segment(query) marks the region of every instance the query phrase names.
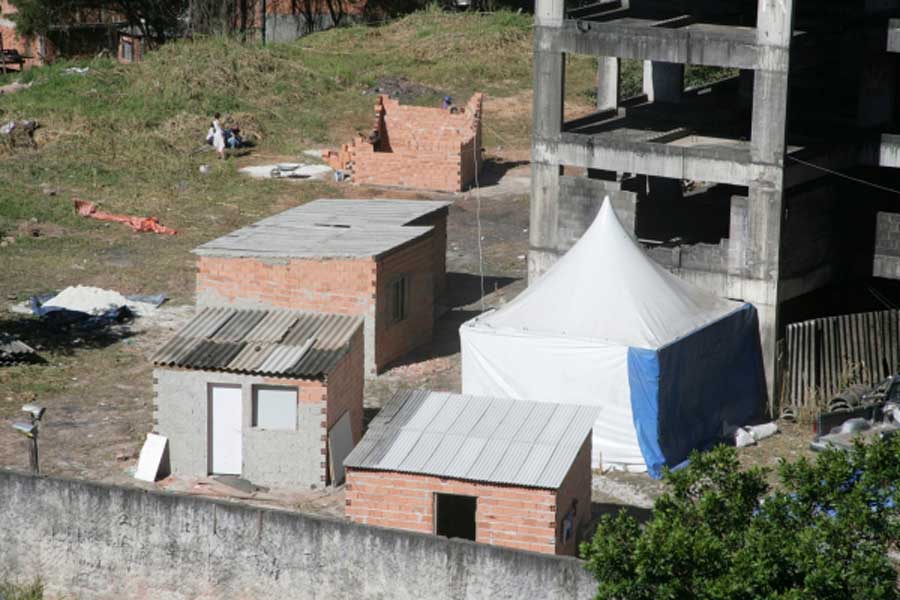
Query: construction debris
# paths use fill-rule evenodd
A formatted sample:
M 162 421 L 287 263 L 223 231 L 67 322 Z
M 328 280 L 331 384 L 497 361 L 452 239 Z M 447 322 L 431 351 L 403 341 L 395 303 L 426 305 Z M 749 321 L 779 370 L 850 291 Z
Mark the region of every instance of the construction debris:
M 0 366 L 7 366 L 24 362 L 32 362 L 40 358 L 31 347 L 8 334 L 0 333 Z
M 264 179 L 275 178 L 280 178 L 296 180 L 302 180 L 311 179 L 318 180 L 327 179 L 332 172 L 331 168 L 325 165 L 300 163 L 280 163 L 272 165 L 266 165 L 250 166 L 242 168 L 239 171 L 254 178 Z
M 137 232 L 151 232 L 168 235 L 176 235 L 177 231 L 173 229 L 163 226 L 159 221 L 157 217 L 134 217 L 109 213 L 103 211 L 99 211 L 93 202 L 82 200 L 74 200 L 75 210 L 79 215 L 103 221 L 119 222 L 128 226 L 133 230 Z
M 0 87 L 0 95 L 5 94 L 11 94 L 23 90 L 30 88 L 33 82 L 31 82 L 24 84 L 17 81 Z
M 127 297 L 117 292 L 89 286 L 71 286 L 59 293 L 48 297 L 35 297 L 31 299 L 31 312 L 38 316 L 45 316 L 54 312 L 64 311 L 81 313 L 93 316 L 101 316 L 108 315 L 126 308 L 132 315 L 141 316 L 152 314 L 165 299 L 165 295 L 161 294 L 156 296 L 135 296 Z

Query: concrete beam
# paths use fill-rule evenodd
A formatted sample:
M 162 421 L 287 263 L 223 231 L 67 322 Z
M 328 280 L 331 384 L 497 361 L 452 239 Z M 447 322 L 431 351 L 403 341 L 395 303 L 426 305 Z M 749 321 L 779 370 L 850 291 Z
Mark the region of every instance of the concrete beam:
M 550 47 L 557 51 L 583 55 L 606 56 L 686 64 L 752 69 L 756 68 L 759 61 L 754 29 L 749 28 L 703 25 L 691 25 L 679 28 L 654 27 L 651 21 L 645 26 L 624 25 L 614 22 L 595 22 L 566 19 L 560 27 L 536 31 L 536 35 L 546 37 Z M 789 57 L 785 54 L 781 57 L 786 70 Z
M 628 141 L 615 136 L 603 135 L 596 136 L 568 133 L 562 133 L 557 141 L 535 140 L 532 156 L 533 162 L 538 163 L 575 166 L 620 172 L 672 178 L 682 180 L 687 179 L 748 186 L 756 175 L 750 164 L 749 147 L 741 149 L 730 146 L 720 148 L 680 146 L 649 142 Z

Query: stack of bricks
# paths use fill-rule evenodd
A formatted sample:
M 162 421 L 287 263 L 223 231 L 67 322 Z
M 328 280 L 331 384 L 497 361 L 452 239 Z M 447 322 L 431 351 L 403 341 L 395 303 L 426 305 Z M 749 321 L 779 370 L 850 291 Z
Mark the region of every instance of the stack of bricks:
M 388 527 L 430 534 L 434 533 L 435 493 L 476 497 L 476 542 L 544 553 L 574 555 L 576 551 L 576 532 L 584 528 L 590 517 L 591 472 L 590 467 L 590 439 L 587 439 L 558 490 L 529 488 L 388 471 L 369 471 L 348 467 L 345 506 L 345 516 L 358 523 Z M 574 532 L 564 543 L 562 539 L 563 519 L 575 505 Z
M 370 136 L 359 136 L 338 151 L 327 151 L 322 155 L 333 168 L 351 173 L 355 183 L 452 192 L 462 191 L 474 181 L 482 166 L 481 129 L 483 94 L 477 93 L 455 113 L 442 108 L 404 106 L 386 96 L 380 96 L 375 106 L 375 122 Z

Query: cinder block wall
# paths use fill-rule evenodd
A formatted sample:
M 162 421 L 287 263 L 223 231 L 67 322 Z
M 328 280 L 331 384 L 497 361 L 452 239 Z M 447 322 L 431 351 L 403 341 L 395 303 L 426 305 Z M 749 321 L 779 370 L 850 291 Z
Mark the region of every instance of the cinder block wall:
M 241 385 L 243 399 L 242 440 L 242 476 L 258 484 L 276 486 L 324 486 L 326 482 L 326 387 L 324 381 L 273 378 L 216 372 L 157 368 L 154 372 L 154 431 L 168 438 L 171 467 L 174 474 L 192 477 L 204 477 L 210 474 L 209 393 L 208 384 Z M 253 385 L 274 385 L 298 388 L 298 422 L 296 431 L 272 431 L 252 428 Z
M 429 236 L 385 256 L 377 262 L 377 293 L 375 323 L 375 363 L 379 369 L 432 339 L 434 320 L 434 305 L 433 256 L 432 252 L 433 236 Z M 392 284 L 400 276 L 408 277 L 408 317 L 398 322 L 394 321 L 392 313 Z
M 556 550 L 557 499 L 555 491 L 471 482 L 420 475 L 378 471 L 366 471 L 350 468 L 347 474 L 345 514 L 354 522 L 428 533 L 434 533 L 434 493 L 446 493 L 477 497 L 476 518 L 476 541 L 495 545 L 553 554 Z

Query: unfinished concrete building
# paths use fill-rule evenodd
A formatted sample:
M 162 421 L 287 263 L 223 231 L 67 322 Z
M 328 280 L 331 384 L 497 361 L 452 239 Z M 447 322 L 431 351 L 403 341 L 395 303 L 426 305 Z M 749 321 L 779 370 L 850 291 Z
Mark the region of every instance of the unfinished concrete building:
M 900 26 L 898 0 L 839 2 L 835 0 L 674 0 L 626 0 L 580 5 L 562 0 L 537 0 L 535 14 L 535 84 L 529 278 L 540 275 L 583 234 L 607 194 L 623 220 L 659 262 L 685 279 L 724 297 L 752 302 L 759 310 L 770 398 L 775 398 L 777 344 L 789 322 L 869 308 L 858 305 L 893 289 L 888 279 L 898 279 L 900 255 L 894 216 L 879 213 L 900 213 L 897 194 L 869 184 L 896 188 L 900 149 L 897 91 Z M 563 104 L 567 53 L 599 57 L 596 112 L 566 121 Z M 627 60 L 643 66 L 643 93 L 623 98 L 622 66 Z M 696 88 L 684 84 L 696 79 L 699 67 L 706 67 L 704 84 Z

